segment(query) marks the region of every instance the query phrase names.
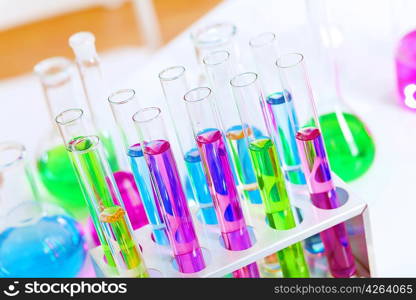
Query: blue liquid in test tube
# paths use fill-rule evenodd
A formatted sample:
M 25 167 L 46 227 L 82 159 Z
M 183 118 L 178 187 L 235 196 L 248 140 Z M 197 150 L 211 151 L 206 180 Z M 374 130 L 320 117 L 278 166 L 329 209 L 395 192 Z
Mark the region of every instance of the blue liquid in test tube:
M 129 147 L 127 153 L 129 157 L 131 166 L 135 180 L 137 186 L 142 199 L 149 222 L 152 226 L 153 235 L 155 242 L 161 245 L 169 245 L 169 241 L 166 233 L 166 229 L 156 194 L 151 183 L 150 174 L 140 144 L 136 144 Z
M 268 109 L 269 109 L 272 125 L 277 135 L 277 142 L 276 140 L 279 158 L 283 166 L 287 180 L 294 184 L 306 184 L 306 180 L 301 168 L 300 158 L 296 142 L 295 131 L 298 126 L 297 118 L 290 94 L 287 94 L 286 102 L 283 92 L 276 92 L 268 95 L 266 100 Z
M 193 189 L 194 196 L 199 204 L 201 216 L 206 224 L 218 224 L 218 223 L 210 192 L 207 184 L 206 179 L 201 160 L 199 152 L 197 148 L 193 148 L 185 153 L 184 158 L 186 166 L 188 172 L 191 185 Z

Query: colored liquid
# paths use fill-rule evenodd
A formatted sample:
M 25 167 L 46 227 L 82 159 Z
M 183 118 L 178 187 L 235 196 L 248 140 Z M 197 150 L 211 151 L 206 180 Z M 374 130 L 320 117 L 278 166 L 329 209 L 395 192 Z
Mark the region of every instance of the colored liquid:
M 324 139 L 329 161 L 332 169 L 337 175 L 345 181 L 351 181 L 360 177 L 370 168 L 375 156 L 375 144 L 366 127 L 360 119 L 354 115 L 347 113 L 338 114 L 334 113 L 320 115 L 319 119 Z
M 112 195 L 115 192 L 110 190 L 107 184 L 106 170 L 104 168 L 101 162 L 101 157 L 89 139 L 86 139 L 75 144 L 76 150 L 81 151 L 77 156 L 77 161 L 73 153 L 71 153 L 76 164 L 76 171 L 80 179 L 80 185 L 81 189 L 84 193 L 86 203 L 97 234 L 103 249 L 107 263 L 111 266 L 116 266 L 113 256 L 104 234 L 103 229 L 100 223 L 96 208 L 101 211 L 105 208 L 115 206 Z M 71 143 L 75 143 L 78 139 L 74 139 Z
M 141 198 L 149 221 L 153 228 L 153 235 L 156 243 L 163 245 L 168 245 L 169 242 L 166 233 L 166 227 L 163 220 L 163 216 L 160 207 L 157 195 L 151 182 L 150 174 L 140 144 L 136 144 L 129 147 L 127 153 L 130 159 L 130 163 L 134 176 L 135 181 L 140 193 Z
M 144 148 L 144 152 L 149 169 L 162 204 L 162 210 L 165 218 L 168 235 L 174 255 L 180 271 L 186 273 L 196 272 L 202 270 L 205 266 L 205 264 L 200 246 L 195 231 L 185 195 L 180 179 L 179 174 L 169 142 L 164 140 L 155 140 L 146 144 Z
M 248 249 L 253 245 L 249 235 L 240 203 L 238 193 L 224 140 L 221 131 L 214 129 L 206 129 L 196 137 L 197 143 L 206 172 L 208 181 L 208 185 L 213 196 L 214 205 L 220 226 L 221 233 L 224 243 L 226 249 L 235 251 Z M 259 277 L 258 265 L 254 263 L 234 272 L 236 276 Z
M 215 214 L 215 210 L 213 206 L 213 202 L 211 196 L 206 179 L 198 149 L 195 148 L 190 150 L 185 154 L 184 158 L 186 166 L 188 171 L 190 183 L 197 202 L 199 205 L 203 221 L 207 224 L 218 224 L 217 218 Z
M 407 109 L 416 110 L 416 101 L 415 97 L 416 87 L 416 57 L 415 53 L 416 47 L 416 31 L 411 31 L 404 36 L 399 42 L 396 50 L 395 59 L 397 87 L 397 92 L 399 104 Z
M 81 190 L 66 150 L 62 144 L 44 152 L 38 160 L 37 162 L 37 166 L 41 180 L 46 189 L 56 198 L 57 203 L 77 218 L 82 218 L 86 217 L 87 211 Z M 117 170 L 117 163 L 115 155 L 114 147 L 108 138 L 103 140 L 109 158 L 109 162 L 113 170 Z
M 276 92 L 268 96 L 266 100 L 273 127 L 278 136 L 277 145 L 278 154 L 287 178 L 292 184 L 304 184 L 306 183 L 304 175 L 301 169 L 301 164 L 296 142 L 295 134 L 298 123 L 294 107 L 292 101 L 286 102 L 282 92 Z M 291 100 L 290 94 L 287 100 Z
M 83 234 L 78 223 L 71 218 L 61 215 L 56 215 L 52 216 L 45 216 L 30 225 L 15 227 L 9 227 L 0 233 L 0 277 L 73 277 L 77 275 L 82 268 L 86 255 L 87 250 Z
M 226 138 L 228 143 L 231 155 L 232 160 L 235 168 L 237 172 L 238 180 L 242 183 L 244 190 L 244 194 L 246 198 L 250 200 L 250 202 L 254 204 L 258 204 L 262 203 L 261 196 L 258 188 L 254 171 L 249 154 L 247 142 L 246 135 L 252 135 L 252 130 L 249 128 L 246 129 L 246 134 L 243 130 L 242 125 L 236 125 L 227 130 L 226 134 Z
M 322 209 L 331 209 L 339 207 L 339 203 L 332 179 L 320 130 L 314 127 L 308 127 L 299 130 L 296 136 L 303 167 L 304 173 L 306 177 L 311 198 L 313 204 Z M 351 277 L 355 272 L 355 265 L 345 224 L 341 223 L 321 232 L 320 236 L 324 245 L 326 255 L 331 273 L 335 277 Z
M 240 203 L 238 194 L 226 148 L 221 132 L 215 129 L 207 130 L 196 137 L 197 142 L 207 174 L 209 187 L 213 196 L 214 204 L 219 222 L 222 235 L 226 248 L 230 250 L 242 250 L 251 247 L 251 241 L 246 226 L 242 209 Z
M 141 253 L 136 244 L 126 218 L 124 209 L 119 206 L 112 206 L 114 207 L 105 208 L 100 214 L 100 221 L 110 226 L 112 235 L 119 247 L 122 258 L 122 264 L 118 264 L 125 266 L 127 270 L 133 270 L 135 277 L 139 277 L 141 278 L 148 277 L 147 271 L 142 259 Z
M 260 276 L 259 270 L 256 262 L 248 265 L 233 272 L 232 273 L 233 278 L 259 278 Z
M 291 207 L 286 188 L 283 174 L 280 167 L 275 147 L 271 139 L 265 138 L 255 140 L 250 142 L 249 149 L 261 194 L 265 208 L 267 220 L 270 226 L 278 230 L 286 230 L 296 227 L 295 219 Z M 302 243 L 297 243 L 277 252 L 284 277 L 309 277 L 309 273 L 303 252 Z

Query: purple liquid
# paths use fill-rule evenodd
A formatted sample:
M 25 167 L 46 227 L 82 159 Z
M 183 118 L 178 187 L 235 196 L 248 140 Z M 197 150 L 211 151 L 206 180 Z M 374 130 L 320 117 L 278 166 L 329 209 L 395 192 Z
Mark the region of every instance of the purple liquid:
M 395 60 L 397 81 L 397 92 L 399 101 L 401 105 L 409 109 L 416 110 L 416 101 L 415 97 L 416 87 L 416 31 L 412 31 L 404 36 L 399 42 L 396 52 L 395 56 Z
M 196 140 L 207 175 L 208 186 L 211 192 L 225 248 L 232 251 L 244 250 L 251 247 L 252 243 L 250 237 L 244 218 L 243 212 L 240 204 L 239 197 L 223 137 L 219 130 L 214 129 L 207 130 L 197 136 Z M 259 277 L 257 264 L 254 263 L 232 273 L 238 277 Z
M 296 137 L 304 173 L 306 177 L 312 202 L 317 207 L 323 209 L 333 209 L 340 206 L 333 183 L 329 166 L 320 130 L 314 127 L 302 128 L 297 132 Z M 335 277 L 351 277 L 355 272 L 355 265 L 345 224 L 341 223 L 319 233 L 325 248 L 325 252 L 331 273 Z
M 168 141 L 162 140 L 154 140 L 145 145 L 144 152 L 151 174 L 160 197 L 170 242 L 180 272 L 189 273 L 200 271 L 205 267 L 205 264 L 200 246 L 195 232 L 184 191 L 182 186 L 176 164 Z

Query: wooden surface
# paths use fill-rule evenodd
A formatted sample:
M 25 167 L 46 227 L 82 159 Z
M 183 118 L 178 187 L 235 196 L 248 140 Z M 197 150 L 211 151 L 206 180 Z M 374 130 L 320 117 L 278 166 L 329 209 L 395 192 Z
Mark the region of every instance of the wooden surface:
M 96 35 L 98 51 L 108 50 L 114 48 L 126 46 L 140 46 L 143 42 L 140 35 L 132 8 L 132 4 L 128 2 L 113 10 L 102 7 L 93 8 L 63 15 L 14 28 L 0 33 L 0 79 L 16 76 L 31 71 L 34 64 L 47 57 L 60 55 L 72 57 L 72 53 L 67 43 L 67 39 L 72 33 L 83 30 L 90 31 Z M 167 42 L 208 11 L 222 0 L 154 0 L 154 4 L 160 25 L 163 42 Z

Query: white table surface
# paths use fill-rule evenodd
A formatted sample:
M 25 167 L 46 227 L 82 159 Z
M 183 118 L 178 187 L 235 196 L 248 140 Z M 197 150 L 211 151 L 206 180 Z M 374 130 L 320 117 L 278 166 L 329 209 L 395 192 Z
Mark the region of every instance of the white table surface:
M 365 176 L 350 184 L 355 193 L 363 198 L 369 205 L 377 276 L 416 276 L 416 239 L 410 229 L 416 226 L 414 192 L 414 184 L 416 160 L 413 148 L 416 143 L 416 131 L 413 127 L 416 122 L 414 113 L 403 110 L 396 103 L 394 97 L 394 73 L 392 55 L 393 43 L 388 0 L 352 0 L 348 1 L 335 0 L 337 16 L 345 35 L 344 46 L 340 50 L 342 57 L 341 87 L 346 101 L 369 127 L 375 140 L 377 149 L 374 164 Z M 306 13 L 303 0 L 230 0 L 223 3 L 210 12 L 193 26 L 215 22 L 228 21 L 238 26 L 241 57 L 246 70 L 253 70 L 247 43 L 250 36 L 266 31 L 274 31 L 279 35 L 281 52 L 295 51 L 305 53 L 311 78 L 313 84 L 320 65 L 313 60 L 311 46 L 305 32 Z M 49 125 L 40 87 L 32 75 L 23 77 L 0 83 L 0 140 L 13 139 L 25 143 L 32 152 L 35 148 L 36 142 Z M 189 33 L 192 27 L 159 51 L 144 64 L 110 64 L 118 59 L 104 59 L 108 78 L 112 79 L 112 88 L 119 87 L 134 88 L 144 107 L 159 105 L 164 109 L 157 73 L 167 67 L 180 64 L 185 66 L 191 71 L 197 69 Z M 319 103 L 320 88 L 315 88 L 315 95 Z

